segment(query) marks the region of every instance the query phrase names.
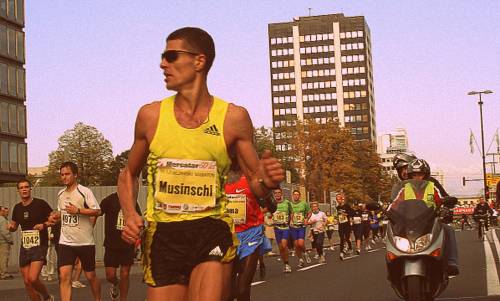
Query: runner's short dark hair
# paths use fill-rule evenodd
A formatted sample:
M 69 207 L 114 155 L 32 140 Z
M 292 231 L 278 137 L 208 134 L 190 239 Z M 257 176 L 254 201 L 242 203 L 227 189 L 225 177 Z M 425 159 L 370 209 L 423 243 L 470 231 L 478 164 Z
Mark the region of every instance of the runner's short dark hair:
M 294 189 L 292 193 L 292 194 L 296 192 L 300 194 L 301 194 L 300 190 L 296 189 Z
M 205 68 L 207 75 L 211 67 L 215 58 L 215 47 L 213 39 L 207 32 L 200 28 L 192 27 L 184 27 L 174 31 L 167 37 L 166 41 L 179 39 L 184 41 L 191 49 L 189 50 L 194 52 L 204 54 L 206 58 Z
M 60 170 L 65 167 L 70 168 L 73 174 L 78 175 L 78 167 L 76 163 L 69 161 L 65 161 L 67 162 L 63 162 L 60 167 Z
M 16 184 L 17 189 L 19 189 L 19 184 L 22 183 L 28 183 L 30 188 L 31 186 L 32 188 L 32 184 L 31 181 L 27 180 L 29 179 L 23 178 L 19 180 L 18 180 Z

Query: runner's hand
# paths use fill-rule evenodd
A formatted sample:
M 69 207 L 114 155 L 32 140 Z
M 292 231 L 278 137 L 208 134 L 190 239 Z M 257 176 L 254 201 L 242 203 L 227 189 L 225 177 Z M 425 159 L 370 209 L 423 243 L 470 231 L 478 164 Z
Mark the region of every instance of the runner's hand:
M 40 231 L 44 229 L 44 225 L 42 224 L 37 224 L 34 226 L 33 227 L 34 230 L 38 230 Z
M 14 222 L 12 221 L 8 223 L 7 224 L 6 226 L 7 230 L 12 231 L 16 228 Z
M 48 222 L 52 224 L 57 224 L 60 220 L 60 212 L 56 211 L 54 211 L 49 215 Z
M 265 150 L 262 155 L 260 162 L 259 175 L 263 180 L 265 185 L 270 188 L 278 186 L 285 178 L 285 172 L 280 162 L 277 158 L 272 157 L 272 153 L 269 150 Z
M 125 226 L 122 232 L 122 239 L 126 242 L 130 244 L 136 244 L 137 241 L 141 239 L 141 233 L 144 228 L 144 222 L 141 216 L 140 216 L 135 212 L 130 215 L 124 217 L 125 219 Z
M 78 212 L 78 208 L 74 205 L 71 203 L 68 204 L 70 205 L 66 205 L 65 210 L 70 214 L 77 214 Z

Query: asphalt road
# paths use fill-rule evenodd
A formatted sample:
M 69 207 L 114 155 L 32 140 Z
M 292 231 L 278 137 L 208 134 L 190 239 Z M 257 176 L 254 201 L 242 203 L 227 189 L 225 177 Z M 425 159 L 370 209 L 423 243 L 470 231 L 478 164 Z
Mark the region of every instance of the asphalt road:
M 294 271 L 290 274 L 282 274 L 282 263 L 275 257 L 266 257 L 267 274 L 264 280 L 256 276 L 252 290 L 252 300 L 262 301 L 275 300 L 297 301 L 301 300 L 319 301 L 324 300 L 361 301 L 365 300 L 374 301 L 394 301 L 399 300 L 390 287 L 386 279 L 383 244 L 378 244 L 378 250 L 371 252 L 362 252 L 361 256 L 356 256 L 348 260 L 340 261 L 338 257 L 338 251 L 326 251 L 327 264 L 319 265 L 314 261 L 302 270 L 296 270 L 296 257 L 291 257 L 291 264 Z M 490 235 L 488 243 L 480 242 L 473 231 L 456 232 L 459 246 L 461 274 L 450 281 L 450 285 L 438 300 L 479 300 L 500 300 L 500 263 L 499 259 L 500 247 L 498 240 L 500 236 L 500 231 L 496 230 L 496 236 Z M 28 300 L 18 276 L 16 280 L 0 281 L 0 301 L 21 301 Z M 129 300 L 145 300 L 145 287 L 141 281 L 140 269 L 134 266 L 134 271 L 132 276 Z M 89 288 L 73 289 L 73 300 L 93 300 Z M 57 282 L 52 282 L 48 284 L 49 291 L 57 296 Z M 103 285 L 103 300 L 110 300 L 107 294 L 108 285 Z M 102 276 L 102 269 L 98 269 L 98 274 Z

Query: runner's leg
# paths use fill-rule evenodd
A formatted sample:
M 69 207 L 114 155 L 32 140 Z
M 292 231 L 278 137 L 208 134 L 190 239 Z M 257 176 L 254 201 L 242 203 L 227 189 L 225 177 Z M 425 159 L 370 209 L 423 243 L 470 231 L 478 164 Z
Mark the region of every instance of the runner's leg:
M 29 270 L 29 281 L 31 285 L 44 299 L 45 300 L 49 298 L 49 295 L 47 289 L 44 284 L 40 281 L 39 277 L 41 270 L 43 266 L 43 261 L 35 261 L 30 263 Z
M 41 299 L 39 295 L 32 285 L 29 275 L 30 275 L 30 265 L 26 265 L 26 266 L 20 268 L 24 283 L 28 296 L 29 297 L 31 301 L 41 301 Z
M 193 301 L 217 301 L 221 300 L 222 296 L 224 278 L 223 265 L 221 262 L 213 261 L 209 261 L 198 264 L 192 271 L 189 284 L 188 300 Z
M 239 264 L 240 269 L 239 270 L 237 278 L 237 284 L 236 289 L 235 296 L 238 301 L 250 301 L 251 284 L 254 276 L 260 251 L 260 248 L 257 248 L 252 254 L 242 259 Z
M 96 276 L 96 275 L 95 271 L 89 271 L 91 272 L 84 271 L 85 276 L 89 283 L 91 288 L 92 293 L 95 299 L 95 301 L 100 301 L 101 299 L 101 287 L 99 279 Z
M 60 295 L 61 301 L 70 301 L 71 299 L 71 285 L 73 266 L 71 265 L 64 265 L 66 266 L 62 266 L 59 268 L 60 290 Z
M 120 288 L 120 300 L 123 301 L 127 300 L 128 293 L 129 289 L 129 278 L 131 266 L 130 266 L 125 265 L 120 267 L 120 278 L 119 282 Z

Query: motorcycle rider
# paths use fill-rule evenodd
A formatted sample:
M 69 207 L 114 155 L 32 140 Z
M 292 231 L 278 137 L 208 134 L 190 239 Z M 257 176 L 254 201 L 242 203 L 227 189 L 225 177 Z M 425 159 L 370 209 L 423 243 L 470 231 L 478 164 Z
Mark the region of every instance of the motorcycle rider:
M 404 153 L 399 153 L 394 156 L 393 161 L 393 165 L 397 172 L 399 179 L 403 181 L 408 179 L 408 174 L 407 169 L 410 162 L 417 159 L 416 155 Z M 430 171 L 429 174 L 424 179 L 434 183 L 434 186 L 439 192 L 442 197 L 447 197 L 449 195 L 439 181 L 430 175 Z
M 480 216 L 485 216 L 484 221 L 485 230 L 488 231 L 489 229 L 489 225 L 488 221 L 489 219 L 487 215 L 487 214 L 491 215 L 493 214 L 493 210 L 491 208 L 486 202 L 483 197 L 479 197 L 479 201 L 474 210 L 474 211 L 473 215 L 475 220 L 478 224 L 478 233 L 480 236 L 481 226 L 481 222 Z
M 389 208 L 397 206 L 398 202 L 409 199 L 413 199 L 417 197 L 425 202 L 427 206 L 435 208 L 440 206 L 443 196 L 440 191 L 430 179 L 430 166 L 424 159 L 415 159 L 405 166 L 407 167 L 406 173 L 408 178 L 422 181 L 426 181 L 425 188 L 423 195 L 418 195 L 410 182 L 403 185 L 397 185 L 393 188 L 394 196 L 396 196 Z M 445 231 L 446 256 L 448 265 L 447 272 L 449 276 L 455 276 L 459 274 L 458 261 L 458 252 L 454 230 L 448 225 L 443 223 L 443 228 Z M 413 191 L 407 191 L 411 189 Z

